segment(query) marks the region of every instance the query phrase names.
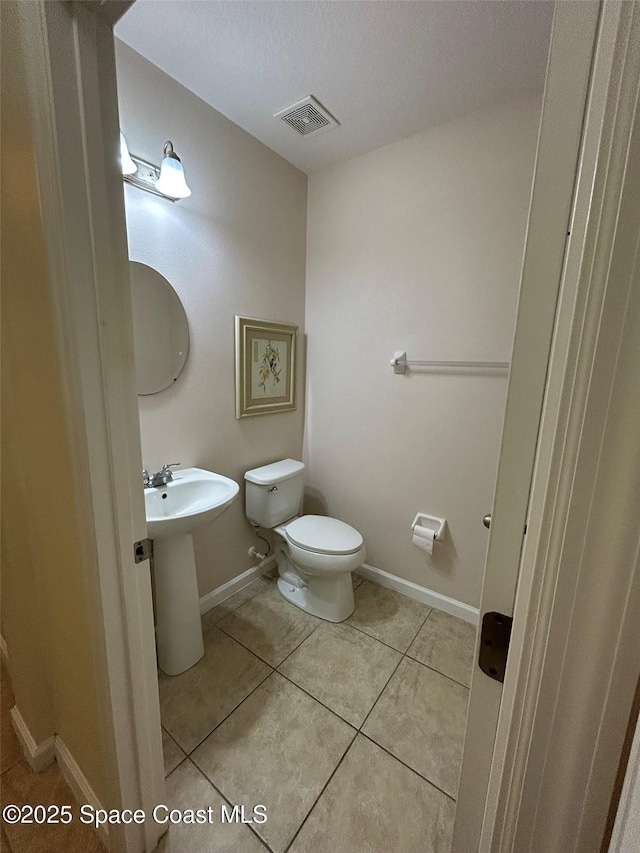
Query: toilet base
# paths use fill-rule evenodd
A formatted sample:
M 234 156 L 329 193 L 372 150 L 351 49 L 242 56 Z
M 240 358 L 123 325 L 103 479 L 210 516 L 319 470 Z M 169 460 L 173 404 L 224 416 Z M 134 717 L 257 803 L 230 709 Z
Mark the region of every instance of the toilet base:
M 346 573 L 335 576 L 325 577 L 311 576 L 303 578 L 289 567 L 278 579 L 277 585 L 281 594 L 285 599 L 301 609 L 324 620 L 336 623 L 344 621 L 353 613 L 355 606 L 351 573 Z

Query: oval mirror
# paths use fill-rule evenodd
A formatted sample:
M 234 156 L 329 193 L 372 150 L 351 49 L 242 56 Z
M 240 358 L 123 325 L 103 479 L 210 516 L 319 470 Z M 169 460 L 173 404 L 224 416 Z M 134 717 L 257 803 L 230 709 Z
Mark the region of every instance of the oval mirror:
M 134 332 L 134 342 L 137 395 L 151 395 L 170 387 L 180 374 L 186 362 L 189 346 L 189 331 L 185 311 L 177 294 L 169 282 L 159 272 L 145 264 L 131 261 L 130 270 Z

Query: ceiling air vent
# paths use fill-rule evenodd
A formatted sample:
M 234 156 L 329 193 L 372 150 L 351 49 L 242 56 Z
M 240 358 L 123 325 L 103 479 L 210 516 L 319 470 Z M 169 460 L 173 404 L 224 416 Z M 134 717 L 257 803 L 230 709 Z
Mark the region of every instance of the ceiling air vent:
M 274 114 L 274 118 L 280 118 L 302 136 L 306 137 L 318 134 L 339 126 L 339 122 L 311 95 L 298 102 Z

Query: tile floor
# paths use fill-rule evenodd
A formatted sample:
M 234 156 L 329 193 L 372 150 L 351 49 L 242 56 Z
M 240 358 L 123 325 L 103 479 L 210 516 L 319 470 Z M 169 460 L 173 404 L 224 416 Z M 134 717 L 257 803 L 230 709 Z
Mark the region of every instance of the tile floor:
M 172 679 L 161 674 L 159 682 L 169 805 L 183 809 L 244 805 L 248 820 L 256 804 L 267 806 L 267 822 L 172 826 L 162 843 L 163 853 L 286 853 L 334 853 L 342 850 L 351 853 L 449 853 L 462 752 L 475 629 L 462 621 L 354 575 L 356 610 L 348 621 L 335 626 L 300 611 L 280 596 L 273 579 L 260 579 L 203 616 L 205 657 L 189 671 Z
M 15 804 L 72 806 L 75 813 L 76 805 L 73 795 L 55 762 L 40 773 L 35 773 L 24 759 L 10 720 L 9 712 L 15 701 L 8 672 L 2 663 L 0 685 L 1 716 L 0 749 L 0 785 L 2 805 Z M 107 853 L 92 829 L 74 819 L 70 824 L 47 825 L 29 824 L 0 825 L 0 853 L 87 853 Z

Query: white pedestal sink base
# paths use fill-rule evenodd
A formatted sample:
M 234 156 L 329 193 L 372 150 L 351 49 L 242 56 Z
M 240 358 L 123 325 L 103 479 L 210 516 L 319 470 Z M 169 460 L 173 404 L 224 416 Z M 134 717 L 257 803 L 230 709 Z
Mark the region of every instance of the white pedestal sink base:
M 177 675 L 193 666 L 204 653 L 195 562 L 191 532 L 195 528 L 212 521 L 226 510 L 238 494 L 239 484 L 228 478 L 200 468 L 187 468 L 175 473 L 170 481 L 161 486 L 145 488 L 144 493 L 148 535 L 154 542 L 157 653 L 160 669 L 169 675 Z
M 156 634 L 158 665 L 163 672 L 169 675 L 178 675 L 191 667 L 203 656 L 204 652 L 198 589 L 192 536 L 189 532 L 154 539 L 154 565 L 156 604 Z

